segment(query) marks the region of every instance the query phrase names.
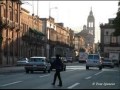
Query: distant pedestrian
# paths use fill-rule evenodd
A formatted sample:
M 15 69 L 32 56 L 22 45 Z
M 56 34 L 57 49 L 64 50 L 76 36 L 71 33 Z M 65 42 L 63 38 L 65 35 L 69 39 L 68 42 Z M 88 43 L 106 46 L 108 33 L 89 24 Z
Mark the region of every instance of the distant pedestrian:
M 62 86 L 62 82 L 60 72 L 62 71 L 63 65 L 63 64 L 60 58 L 60 55 L 56 55 L 56 58 L 54 62 L 53 63 L 56 70 L 56 71 L 54 75 L 54 79 L 52 85 L 55 85 L 56 80 L 57 76 L 59 80 L 59 85 L 57 86 Z

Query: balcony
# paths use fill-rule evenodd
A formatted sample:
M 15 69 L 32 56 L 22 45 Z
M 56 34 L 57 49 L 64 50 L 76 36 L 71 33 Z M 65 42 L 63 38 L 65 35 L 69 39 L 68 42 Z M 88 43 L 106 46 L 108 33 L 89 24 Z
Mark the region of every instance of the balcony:
M 0 20 L 0 27 L 2 28 L 6 28 L 15 29 L 13 28 L 19 29 L 19 24 L 14 22 L 14 21 L 7 19 L 9 18 L 1 17 Z
M 0 28 L 5 28 L 7 25 L 7 19 L 5 17 L 1 17 L 0 20 Z
M 110 43 L 110 46 L 113 47 L 119 47 L 120 45 L 117 43 Z
M 24 35 L 22 38 L 23 41 L 29 41 L 30 39 L 29 40 L 30 36 L 28 35 Z
M 22 38 L 22 40 L 32 45 L 43 45 L 45 42 L 43 39 L 35 36 L 31 36 L 26 34 L 26 36 L 25 34 Z
M 118 43 L 110 43 L 108 44 L 103 44 L 102 48 L 103 47 L 120 47 L 120 44 Z
M 18 32 L 20 30 L 19 25 L 20 24 L 15 22 L 15 28 Z
M 14 29 L 15 27 L 15 22 L 11 21 L 10 19 L 8 24 L 9 28 Z
M 0 0 L 0 5 L 6 4 L 5 3 L 5 1 L 4 0 Z
M 45 36 L 43 33 L 35 29 L 29 28 L 29 32 L 34 33 L 34 35 L 43 36 Z

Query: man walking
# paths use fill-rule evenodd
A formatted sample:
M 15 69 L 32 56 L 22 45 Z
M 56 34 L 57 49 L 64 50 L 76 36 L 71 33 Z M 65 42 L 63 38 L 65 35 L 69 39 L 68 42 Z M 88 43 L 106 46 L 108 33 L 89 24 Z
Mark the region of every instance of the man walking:
M 57 86 L 62 86 L 62 82 L 61 78 L 60 73 L 63 67 L 63 64 L 60 58 L 60 55 L 56 55 L 56 58 L 54 62 L 53 63 L 56 70 L 55 74 L 54 75 L 54 79 L 52 85 L 55 85 L 56 80 L 57 76 L 59 80 L 59 85 Z

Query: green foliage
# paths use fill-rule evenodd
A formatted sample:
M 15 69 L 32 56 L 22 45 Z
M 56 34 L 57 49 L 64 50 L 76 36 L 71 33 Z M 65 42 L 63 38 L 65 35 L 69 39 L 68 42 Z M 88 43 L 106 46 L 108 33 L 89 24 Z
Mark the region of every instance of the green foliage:
M 120 34 L 120 10 L 118 10 L 117 15 L 113 22 L 115 30 L 114 34 L 115 36 L 119 36 Z M 119 1 L 118 6 L 120 6 L 120 2 Z M 120 8 L 119 7 L 119 9 L 120 9 Z

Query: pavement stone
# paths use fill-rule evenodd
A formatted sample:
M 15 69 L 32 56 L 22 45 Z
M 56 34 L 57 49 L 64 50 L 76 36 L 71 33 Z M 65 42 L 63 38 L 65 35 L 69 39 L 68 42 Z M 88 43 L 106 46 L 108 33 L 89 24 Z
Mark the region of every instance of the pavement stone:
M 24 66 L 12 66 L 8 67 L 0 67 L 0 74 L 9 73 L 10 73 L 23 72 L 24 70 Z

